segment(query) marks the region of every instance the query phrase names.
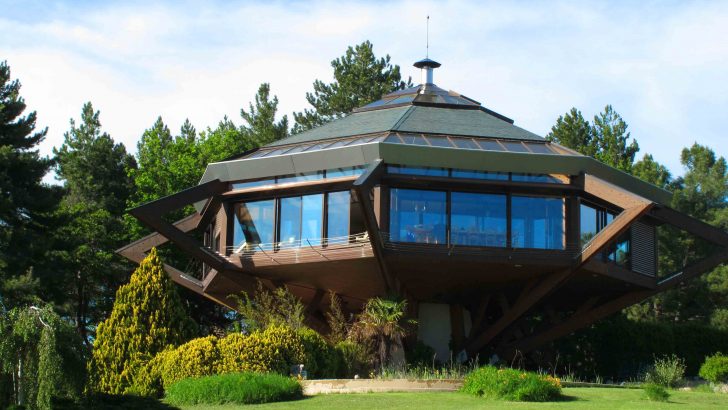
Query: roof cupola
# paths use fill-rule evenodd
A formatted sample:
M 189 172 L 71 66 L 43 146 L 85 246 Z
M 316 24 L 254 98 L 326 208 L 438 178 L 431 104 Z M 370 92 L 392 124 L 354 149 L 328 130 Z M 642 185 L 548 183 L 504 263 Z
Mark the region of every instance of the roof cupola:
M 425 58 L 414 63 L 414 66 L 421 69 L 421 84 L 426 85 L 434 85 L 433 78 L 433 73 L 434 69 L 439 67 L 442 65 L 435 61 L 428 58 Z

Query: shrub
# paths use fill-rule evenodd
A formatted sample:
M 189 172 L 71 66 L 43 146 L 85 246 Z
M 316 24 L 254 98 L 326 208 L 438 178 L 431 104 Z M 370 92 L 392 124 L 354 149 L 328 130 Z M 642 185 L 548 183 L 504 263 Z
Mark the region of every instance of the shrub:
M 654 383 L 648 383 L 642 386 L 648 399 L 652 401 L 666 402 L 669 398 L 669 394 L 666 389 L 662 386 Z
M 365 345 L 351 341 L 343 341 L 336 344 L 334 347 L 341 361 L 341 365 L 337 373 L 337 377 L 351 378 L 355 375 L 368 375 L 372 369 L 373 355 L 370 349 Z
M 435 360 L 442 361 L 439 359 L 448 359 L 446 358 L 436 358 L 436 353 L 434 349 L 421 341 L 419 341 L 410 349 L 405 351 L 406 360 L 408 365 L 416 367 L 423 366 L 431 366 Z
M 173 283 L 163 269 L 163 264 L 154 247 L 149 254 L 132 274 L 129 283 L 117 289 L 115 301 L 110 316 L 98 326 L 91 361 L 89 365 L 90 373 L 89 388 L 94 391 L 115 394 L 123 393 L 134 384 L 134 375 L 143 365 L 143 360 L 147 360 L 170 345 L 176 345 L 188 339 L 195 332 L 195 325 L 189 318 Z
M 525 372 L 513 369 L 498 369 L 492 366 L 486 366 L 478 369 L 469 374 L 465 379 L 462 391 L 471 394 L 492 399 L 539 402 L 557 400 L 561 395 L 561 384 L 559 379 L 530 372 Z
M 168 388 L 166 398 L 169 403 L 173 405 L 220 404 L 228 403 L 245 404 L 265 403 L 298 399 L 302 397 L 302 389 L 300 384 L 289 377 L 273 374 L 243 373 L 231 373 L 227 374 L 186 379 L 173 384 Z
M 714 383 L 728 383 L 728 356 L 718 353 L 712 356 L 707 357 L 700 369 L 699 374 L 702 378 Z
M 656 359 L 652 367 L 647 373 L 645 379 L 646 382 L 656 384 L 665 387 L 673 388 L 679 386 L 682 382 L 685 372 L 685 361 L 675 355 L 671 355 Z
M 340 361 L 336 351 L 331 345 L 329 345 L 323 337 L 313 330 L 308 328 L 300 328 L 297 332 L 303 346 L 305 357 L 304 365 L 309 378 L 335 377 L 338 372 Z

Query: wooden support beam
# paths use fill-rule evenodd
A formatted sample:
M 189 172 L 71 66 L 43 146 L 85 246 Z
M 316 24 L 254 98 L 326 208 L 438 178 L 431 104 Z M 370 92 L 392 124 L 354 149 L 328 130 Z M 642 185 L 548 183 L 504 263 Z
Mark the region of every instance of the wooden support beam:
M 652 215 L 665 222 L 689 233 L 716 244 L 726 247 L 728 247 L 728 233 L 719 228 L 710 225 L 697 219 L 664 206 L 660 206 L 653 209 L 651 213 Z
M 376 215 L 369 193 L 372 188 L 379 180 L 387 168 L 381 160 L 377 160 L 371 164 L 363 174 L 353 183 L 352 194 L 356 196 L 360 203 L 364 219 L 364 223 L 372 246 L 372 251 L 376 259 L 385 288 L 389 292 L 401 292 L 395 280 L 389 271 L 384 258 L 384 245 L 377 222 Z
M 547 330 L 517 343 L 514 348 L 526 352 L 551 341 L 569 334 L 656 294 L 678 285 L 684 281 L 700 275 L 713 269 L 728 260 L 728 249 L 722 249 L 709 257 L 683 269 L 680 273 L 671 276 L 663 281 L 656 289 L 631 292 L 622 295 L 612 300 L 590 309 L 580 308 L 570 318 Z
M 576 269 L 588 261 L 600 252 L 611 242 L 624 232 L 636 221 L 648 212 L 653 203 L 640 203 L 630 208 L 627 208 L 622 212 L 610 223 L 603 229 L 596 234 L 592 239 L 582 250 L 576 262 Z
M 139 263 L 146 257 L 146 253 L 154 247 L 158 247 L 168 242 L 167 238 L 155 232 L 116 250 L 117 253 L 134 262 Z M 202 217 L 196 212 L 175 222 L 174 226 L 182 232 L 190 232 L 194 230 L 199 226 L 199 222 Z
M 465 337 L 464 316 L 464 310 L 462 305 L 458 304 L 450 304 L 450 311 L 451 335 L 452 345 L 452 349 L 455 355 L 460 352 Z
M 466 347 L 469 356 L 473 357 L 480 349 L 491 341 L 518 318 L 539 301 L 547 294 L 552 291 L 566 279 L 573 272 L 569 269 L 551 274 L 544 278 L 528 292 L 522 294 L 511 307 L 507 308 L 503 315 L 493 324 L 488 327 L 478 336 L 473 339 Z

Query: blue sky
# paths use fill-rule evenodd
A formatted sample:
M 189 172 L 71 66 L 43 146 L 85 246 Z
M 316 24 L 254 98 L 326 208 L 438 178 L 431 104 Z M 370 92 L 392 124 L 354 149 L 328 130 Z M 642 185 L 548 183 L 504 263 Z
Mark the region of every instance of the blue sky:
M 644 153 L 651 153 L 675 174 L 681 174 L 679 151 L 694 141 L 712 147 L 719 155 L 727 156 L 726 127 L 728 108 L 728 2 L 575 2 L 563 1 L 529 2 L 405 1 L 379 2 L 172 2 L 0 1 L 0 59 L 6 59 L 23 85 L 22 93 L 31 109 L 37 110 L 39 125 L 50 127 L 41 151 L 46 154 L 61 144 L 70 117 L 78 118 L 82 104 L 90 99 L 100 112 L 104 129 L 133 152 L 144 129 L 152 125 L 158 114 L 176 131 L 187 117 L 200 130 L 214 125 L 226 115 L 240 123 L 239 109 L 247 106 L 261 82 L 270 82 L 272 90 L 279 98 L 281 115 L 308 108 L 304 97 L 315 79 L 332 80 L 330 61 L 344 53 L 346 47 L 370 39 L 378 55 L 389 54 L 416 83 L 420 74 L 411 64 L 425 55 L 425 15 L 430 15 L 430 56 L 444 65 L 435 72 L 435 83 L 480 101 L 485 106 L 516 120 L 516 125 L 545 136 L 558 117 L 575 105 L 589 119 L 610 103 L 625 118 Z

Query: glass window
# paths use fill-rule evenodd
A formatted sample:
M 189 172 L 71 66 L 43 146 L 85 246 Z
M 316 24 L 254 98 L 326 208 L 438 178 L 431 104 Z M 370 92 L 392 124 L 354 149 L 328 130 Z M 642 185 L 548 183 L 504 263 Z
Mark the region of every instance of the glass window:
M 585 204 L 580 204 L 580 237 L 582 246 L 589 242 L 596 234 L 598 232 L 597 215 L 597 210 L 594 208 Z
M 391 143 L 395 143 L 399 144 L 403 143 L 400 138 L 400 137 L 395 134 L 390 134 L 392 135 L 387 136 L 384 142 Z
M 564 212 L 563 199 L 556 198 L 512 196 L 512 235 L 511 239 L 513 248 L 560 249 L 564 249 Z
M 347 243 L 350 232 L 349 228 L 350 216 L 350 191 L 342 191 L 340 192 L 333 192 L 327 193 L 328 200 L 327 213 L 327 236 L 329 244 L 336 243 Z M 351 231 L 351 234 L 356 233 Z
M 431 146 L 452 148 L 453 146 L 450 142 L 447 137 L 442 137 L 428 136 L 427 139 L 430 142 Z
M 609 252 L 607 256 L 609 261 L 614 262 L 615 264 L 629 268 L 630 266 L 631 248 L 631 244 L 629 231 L 620 236 L 614 244 L 610 245 Z
M 302 208 L 301 241 L 301 246 L 306 246 L 310 245 L 315 246 L 320 245 L 323 229 L 323 194 L 302 196 Z
M 509 152 L 529 152 L 526 148 L 521 142 L 507 141 L 501 141 L 501 142 Z
M 420 135 L 406 134 L 400 134 L 400 137 L 405 144 L 412 145 L 423 145 L 427 146 L 429 145 L 427 141 Z
M 264 244 L 269 249 L 274 240 L 275 208 L 275 200 L 267 200 L 245 203 L 239 203 L 235 205 L 235 217 L 233 235 L 233 241 L 235 250 L 239 252 L 244 245 L 251 246 L 260 244 Z
M 448 177 L 448 170 L 444 168 L 417 167 L 395 165 L 391 165 L 387 167 L 389 172 L 395 174 L 412 175 L 431 176 Z
M 301 236 L 301 197 L 280 198 L 280 211 L 279 234 L 279 242 L 282 247 L 297 247 L 299 244 Z
M 427 191 L 392 188 L 391 192 L 390 211 L 390 235 L 392 241 L 440 244 L 446 244 L 446 225 L 447 221 L 446 208 L 446 193 L 439 191 Z
M 251 181 L 237 182 L 232 184 L 232 189 L 244 189 L 258 187 L 275 184 L 275 179 L 264 179 L 262 180 Z
M 549 183 L 563 183 L 563 181 L 556 177 L 546 174 L 536 174 L 512 173 L 512 180 L 516 182 L 526 182 Z
M 467 170 L 453 169 L 452 172 L 452 177 L 457 178 L 481 179 L 492 180 L 508 180 L 508 172 L 498 172 L 476 171 Z
M 546 154 L 554 154 L 554 153 L 546 144 L 534 143 L 526 143 L 527 147 L 531 151 L 535 153 Z
M 503 148 L 497 141 L 493 140 L 477 140 L 476 142 L 480 145 L 483 150 L 502 151 L 503 151 Z
M 277 183 L 288 183 L 310 181 L 323 179 L 324 174 L 323 171 L 315 171 L 317 172 L 303 173 L 291 175 L 281 176 L 277 178 Z
M 455 145 L 459 148 L 466 149 L 479 150 L 480 148 L 475 143 L 472 139 L 460 138 L 451 138 L 451 139 Z
M 336 178 L 341 177 L 356 176 L 361 175 L 364 171 L 364 166 L 356 166 L 352 167 L 338 168 L 326 170 L 326 178 Z
M 507 242 L 507 226 L 506 205 L 507 197 L 503 195 L 453 192 L 451 196 L 451 243 L 455 245 L 505 247 Z

